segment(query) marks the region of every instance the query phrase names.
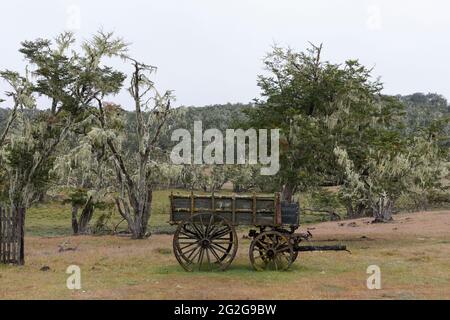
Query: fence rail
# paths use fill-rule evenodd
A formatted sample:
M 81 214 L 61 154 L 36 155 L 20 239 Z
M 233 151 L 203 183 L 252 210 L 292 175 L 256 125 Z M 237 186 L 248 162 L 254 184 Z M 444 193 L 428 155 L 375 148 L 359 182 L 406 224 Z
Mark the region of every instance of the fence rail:
M 9 263 L 23 265 L 24 263 L 24 225 L 25 209 L 15 209 L 3 207 L 0 207 L 0 263 L 7 264 Z

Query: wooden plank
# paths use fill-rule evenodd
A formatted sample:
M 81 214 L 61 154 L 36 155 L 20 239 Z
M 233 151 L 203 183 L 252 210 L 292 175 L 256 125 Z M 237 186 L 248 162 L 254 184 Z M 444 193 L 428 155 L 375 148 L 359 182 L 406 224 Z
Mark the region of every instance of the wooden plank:
M 6 247 L 5 249 L 6 243 L 6 208 L 3 208 L 2 213 L 2 262 L 5 263 L 6 263 Z
M 282 218 L 280 195 L 280 193 L 276 193 L 275 198 L 275 225 L 281 225 L 282 223 Z
M 3 208 L 2 213 L 2 262 L 5 263 L 6 263 L 6 235 L 6 222 L 7 224 L 6 217 L 6 208 Z
M 239 225 L 254 225 L 253 219 L 253 215 L 251 211 L 249 212 L 237 212 L 235 213 L 236 219 L 236 224 Z
M 21 210 L 20 209 L 16 209 L 14 210 L 13 231 L 14 235 L 13 248 L 13 258 L 15 262 L 15 263 L 19 263 L 20 257 L 19 251 L 20 249 L 20 214 Z
M 6 261 L 8 264 L 11 260 L 11 253 L 10 249 L 11 237 L 11 208 L 7 208 L 6 217 L 6 223 L 7 221 L 6 228 L 6 233 L 7 237 L 6 246 Z
M 10 208 L 9 234 L 10 234 L 9 251 L 9 261 L 10 263 L 14 263 L 15 262 L 14 251 L 14 241 L 15 237 L 14 226 L 14 214 L 15 216 L 14 209 L 12 208 Z
M 194 200 L 194 207 L 196 212 L 203 211 L 210 212 L 212 209 L 211 202 L 212 202 L 211 198 L 201 197 L 195 197 Z
M 12 261 L 13 259 L 14 263 L 18 263 L 18 248 L 17 244 L 18 240 L 17 223 L 17 221 L 18 215 L 17 210 L 13 210 L 12 217 Z
M 236 219 L 236 199 L 235 195 L 233 195 L 232 200 L 232 222 L 233 224 L 237 224 Z
M 17 262 L 15 252 L 15 242 L 16 238 L 15 223 L 16 211 L 15 209 L 11 209 L 11 218 L 10 216 L 11 221 L 10 224 L 11 228 L 10 233 L 11 237 L 10 248 L 11 253 L 10 254 L 11 258 L 10 259 L 11 263 L 15 263 Z
M 15 253 L 14 249 L 15 249 L 14 243 L 16 235 L 14 229 L 15 225 L 14 221 L 15 217 L 15 210 L 11 208 L 10 209 L 10 217 L 9 232 L 10 236 L 9 249 L 9 263 L 15 263 Z
M 25 246 L 24 235 L 24 233 L 25 215 L 26 211 L 24 207 L 19 210 L 19 237 L 20 235 L 19 243 L 20 247 L 19 248 L 19 257 L 18 261 L 19 265 L 24 265 L 25 261 L 24 246 Z
M 214 197 L 217 199 L 231 199 L 234 197 L 237 199 L 243 199 L 252 200 L 254 196 L 246 195 L 215 195 Z M 175 194 L 173 199 L 189 199 L 191 198 L 191 194 L 187 195 Z M 272 200 L 275 198 L 272 196 L 257 196 L 257 199 L 266 200 Z M 213 196 L 211 195 L 204 195 L 206 194 L 198 195 L 194 194 L 195 199 L 196 198 L 210 198 Z
M 0 207 L 0 263 L 4 262 L 3 261 L 3 250 L 2 246 L 3 242 L 3 237 L 2 220 L 2 207 Z
M 253 209 L 253 199 L 249 199 L 237 198 L 235 200 L 235 208 L 237 211 L 244 212 L 246 211 L 251 213 Z
M 191 215 L 193 215 L 195 210 L 195 197 L 193 192 L 191 192 Z
M 275 216 L 273 212 L 269 213 L 257 213 L 257 219 L 255 225 L 262 226 L 271 226 L 275 225 L 274 222 L 274 216 Z
M 173 216 L 174 210 L 174 202 L 173 191 L 171 191 L 170 200 L 170 208 L 171 206 L 170 215 L 170 220 L 171 222 L 175 221 Z
M 256 197 L 256 193 L 253 193 L 253 197 L 252 201 L 253 199 L 252 206 L 252 221 L 255 226 L 256 223 L 256 214 L 257 206 Z
M 0 263 L 4 263 L 4 249 L 3 245 L 4 241 L 4 237 L 3 220 L 4 222 L 3 213 L 3 209 L 4 208 L 0 207 Z
M 214 198 L 214 203 L 215 211 L 228 212 L 232 212 L 233 200 L 232 198 L 226 199 L 220 199 Z
M 8 218 L 9 220 L 8 215 L 9 209 L 7 208 L 5 208 L 4 217 L 4 263 L 7 263 L 8 261 L 8 243 L 9 239 L 8 226 L 9 223 Z
M 191 199 L 189 198 L 185 198 L 183 199 L 174 197 L 173 200 L 173 208 L 174 210 L 185 209 L 189 211 L 191 210 Z

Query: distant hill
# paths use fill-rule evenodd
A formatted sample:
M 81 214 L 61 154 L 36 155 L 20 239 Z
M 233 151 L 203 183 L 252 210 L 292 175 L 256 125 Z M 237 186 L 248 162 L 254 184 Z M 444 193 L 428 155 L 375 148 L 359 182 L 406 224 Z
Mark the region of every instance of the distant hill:
M 420 127 L 429 125 L 434 120 L 450 116 L 450 107 L 446 98 L 441 95 L 434 93 L 422 94 L 424 93 L 414 93 L 414 94 L 403 96 L 396 96 L 406 105 L 406 129 L 408 133 L 414 132 L 416 130 Z
M 234 104 L 229 103 L 225 104 L 219 104 L 200 107 L 191 106 L 187 107 L 180 107 L 182 116 L 170 122 L 170 127 L 172 130 L 178 128 L 185 128 L 192 132 L 194 121 L 202 121 L 204 130 L 211 128 L 216 128 L 223 131 L 229 128 L 235 128 L 237 124 L 245 121 L 246 117 L 243 110 L 252 106 L 252 104 L 246 104 L 238 103 Z M 416 93 L 409 95 L 397 95 L 396 97 L 406 105 L 406 130 L 410 133 L 415 131 L 418 127 L 428 125 L 431 121 L 445 117 L 450 115 L 450 107 L 447 100 L 441 95 L 434 93 Z M 4 109 L 0 108 L 0 130 L 4 126 L 8 111 Z M 135 126 L 133 112 L 128 112 L 128 128 L 132 131 Z M 170 142 L 170 137 L 163 137 L 161 144 L 166 145 Z

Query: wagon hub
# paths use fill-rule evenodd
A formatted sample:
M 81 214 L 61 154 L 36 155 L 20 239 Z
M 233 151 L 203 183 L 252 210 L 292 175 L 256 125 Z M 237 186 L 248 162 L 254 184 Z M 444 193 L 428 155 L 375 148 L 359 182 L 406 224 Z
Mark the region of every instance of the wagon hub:
M 201 246 L 204 248 L 209 248 L 211 243 L 212 242 L 208 239 L 206 238 L 201 241 Z
M 272 259 L 275 255 L 276 253 L 274 249 L 271 248 L 267 250 L 267 256 Z

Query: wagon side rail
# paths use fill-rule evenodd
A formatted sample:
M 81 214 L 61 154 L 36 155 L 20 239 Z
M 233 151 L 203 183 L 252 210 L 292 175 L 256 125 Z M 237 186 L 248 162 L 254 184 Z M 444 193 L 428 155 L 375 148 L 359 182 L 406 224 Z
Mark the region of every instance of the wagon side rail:
M 220 215 L 229 221 L 234 225 L 239 225 L 282 226 L 282 214 L 280 196 L 278 192 L 273 196 L 241 195 L 196 195 L 192 191 L 190 195 L 180 195 L 171 193 L 170 198 L 170 219 L 169 223 L 176 224 L 198 213 L 214 213 Z

